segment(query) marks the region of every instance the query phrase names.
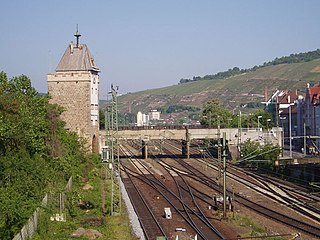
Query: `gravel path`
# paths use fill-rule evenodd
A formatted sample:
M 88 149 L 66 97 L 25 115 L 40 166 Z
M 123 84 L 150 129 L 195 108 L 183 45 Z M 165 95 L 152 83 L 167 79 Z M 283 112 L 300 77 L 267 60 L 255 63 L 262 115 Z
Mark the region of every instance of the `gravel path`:
M 120 177 L 120 186 L 123 200 L 125 204 L 129 215 L 130 223 L 132 227 L 132 229 L 136 237 L 141 240 L 146 240 L 145 236 L 142 229 L 140 222 L 132 204 L 131 203 L 130 199 L 123 183 Z

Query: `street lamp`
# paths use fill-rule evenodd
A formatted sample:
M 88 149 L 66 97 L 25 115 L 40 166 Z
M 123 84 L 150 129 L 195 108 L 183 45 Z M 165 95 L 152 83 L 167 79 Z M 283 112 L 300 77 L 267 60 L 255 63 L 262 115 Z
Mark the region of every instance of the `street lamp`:
M 286 117 L 280 117 L 282 116 L 279 117 L 281 121 L 282 131 L 282 157 L 284 153 L 283 149 L 284 151 L 284 136 L 285 138 L 284 134 L 285 136 L 284 132 L 284 128 L 283 123 L 285 119 L 286 121 Z
M 259 119 L 263 117 L 260 115 L 258 117 L 258 131 L 260 131 L 259 124 L 260 123 Z
M 268 120 L 267 118 L 267 128 L 269 132 L 269 125 L 271 121 L 270 117 Z
M 242 131 L 241 127 L 242 129 L 241 120 L 241 112 L 239 109 L 239 113 L 238 126 L 238 147 L 240 155 L 241 158 L 241 137 Z

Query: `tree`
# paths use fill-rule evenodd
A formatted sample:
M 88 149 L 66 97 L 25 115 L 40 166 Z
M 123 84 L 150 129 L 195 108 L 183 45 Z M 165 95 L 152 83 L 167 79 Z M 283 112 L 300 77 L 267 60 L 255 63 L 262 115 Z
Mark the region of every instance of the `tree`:
M 45 154 L 47 149 L 46 140 L 45 140 L 47 133 L 48 125 L 46 119 L 46 108 L 48 104 L 48 100 L 46 96 L 40 96 L 32 86 L 30 79 L 23 75 L 9 80 L 5 74 L 1 72 L 0 76 L 1 80 L 0 81 L 0 125 L 2 126 L 0 129 L 0 145 L 1 151 L 4 155 L 6 150 L 14 149 L 18 147 L 26 147 L 30 154 Z
M 262 146 L 257 142 L 251 141 L 253 140 L 248 139 L 243 145 L 241 154 L 242 156 L 240 160 L 242 164 L 244 164 L 250 166 L 261 167 L 266 168 L 273 169 L 274 163 L 278 158 L 280 153 L 281 153 L 281 149 L 279 146 L 275 146 L 271 144 L 266 144 Z
M 246 124 L 248 128 L 257 128 L 258 126 L 258 117 L 259 119 L 259 127 L 265 129 L 272 127 L 274 125 L 273 122 L 271 113 L 268 112 L 263 110 L 258 110 L 253 113 L 254 114 L 249 115 L 245 121 Z
M 232 113 L 225 108 L 220 105 L 218 99 L 213 99 L 211 100 L 205 104 L 202 112 L 202 116 L 200 120 L 201 124 L 216 128 L 217 128 L 219 124 L 221 128 L 228 127 L 230 126 L 230 122 L 232 118 Z
M 105 114 L 105 109 L 102 110 L 101 108 L 99 111 L 99 125 L 100 129 L 105 129 L 105 119 L 106 121 Z
M 0 239 L 12 239 L 17 232 L 26 222 L 36 208 L 47 191 L 53 192 L 58 186 L 65 185 L 67 179 L 71 176 L 78 176 L 88 171 L 87 162 L 90 156 L 86 155 L 83 148 L 83 141 L 74 133 L 70 133 L 64 128 L 65 124 L 61 121 L 60 116 L 63 109 L 57 105 L 53 105 L 49 104 L 48 97 L 39 94 L 31 85 L 31 80 L 27 77 L 23 75 L 9 79 L 4 72 L 0 72 Z

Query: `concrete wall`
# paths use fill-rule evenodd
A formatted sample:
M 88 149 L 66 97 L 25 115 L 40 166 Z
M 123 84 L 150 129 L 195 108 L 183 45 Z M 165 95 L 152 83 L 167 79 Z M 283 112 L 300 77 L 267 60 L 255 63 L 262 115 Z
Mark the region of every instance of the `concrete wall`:
M 291 177 L 297 178 L 308 182 L 313 182 L 318 184 L 316 185 L 319 185 L 320 179 L 319 173 L 320 169 L 320 164 L 295 164 L 297 165 L 291 164 L 293 165 L 287 165 L 286 168 L 288 168 L 289 173 Z
M 218 139 L 218 129 L 196 128 L 198 129 L 188 129 L 188 134 L 186 129 L 140 129 L 139 130 L 133 129 L 122 130 L 118 132 L 119 138 L 124 140 L 128 139 L 147 140 L 164 139 L 168 139 L 187 140 L 187 133 L 190 140 L 197 139 Z M 238 145 L 241 139 L 242 143 L 249 139 L 260 142 L 260 144 L 264 144 L 268 142 L 282 146 L 282 128 L 273 128 L 271 131 L 267 132 L 258 131 L 258 129 L 241 129 L 241 134 L 238 129 L 234 128 L 230 129 L 220 129 L 220 136 L 222 139 L 222 133 L 226 131 L 226 135 L 229 145 Z M 100 131 L 102 143 L 105 141 L 105 131 Z

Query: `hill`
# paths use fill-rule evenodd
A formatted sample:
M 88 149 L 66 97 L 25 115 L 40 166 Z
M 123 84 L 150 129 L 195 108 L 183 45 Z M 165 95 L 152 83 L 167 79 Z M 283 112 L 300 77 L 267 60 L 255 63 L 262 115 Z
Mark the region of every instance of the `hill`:
M 135 113 L 139 111 L 146 113 L 152 109 L 158 109 L 167 107 L 171 105 L 177 105 L 202 107 L 204 103 L 213 98 L 218 98 L 223 105 L 232 111 L 238 111 L 240 107 L 244 112 L 251 112 L 254 108 L 261 107 L 261 103 L 265 98 L 265 91 L 269 97 L 276 89 L 283 90 L 290 89 L 304 95 L 307 83 L 314 84 L 320 80 L 320 58 L 311 61 L 292 63 L 270 64 L 271 62 L 242 73 L 227 78 L 207 79 L 204 77 L 196 81 L 191 81 L 163 88 L 148 90 L 123 95 L 118 99 L 120 112 L 124 113 L 129 112 Z

